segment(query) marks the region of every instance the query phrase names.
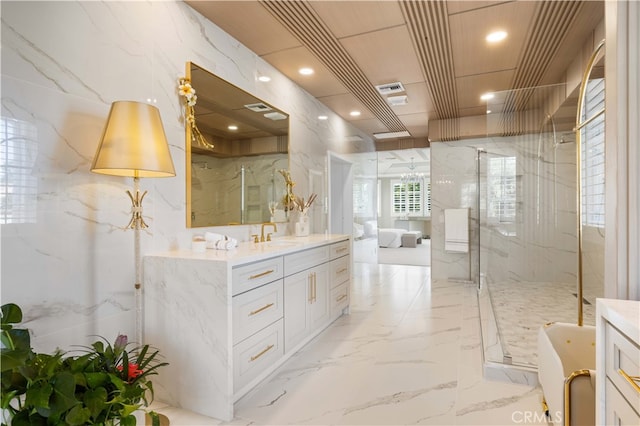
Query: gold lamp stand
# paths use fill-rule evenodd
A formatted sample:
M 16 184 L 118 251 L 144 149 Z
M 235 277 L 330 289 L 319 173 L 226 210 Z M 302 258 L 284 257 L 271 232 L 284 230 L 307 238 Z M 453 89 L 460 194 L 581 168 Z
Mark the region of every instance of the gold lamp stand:
M 134 177 L 134 192 L 126 191 L 132 203 L 132 216 L 126 228 L 134 230 L 135 279 L 134 286 L 135 308 L 135 323 L 136 343 L 143 344 L 142 270 L 141 265 L 140 230 L 148 228 L 142 214 L 142 202 L 147 192 L 140 193 L 139 177 L 168 177 L 175 176 L 175 171 L 158 109 L 153 105 L 130 101 L 116 101 L 112 105 L 103 134 L 91 167 L 91 172 L 117 176 Z

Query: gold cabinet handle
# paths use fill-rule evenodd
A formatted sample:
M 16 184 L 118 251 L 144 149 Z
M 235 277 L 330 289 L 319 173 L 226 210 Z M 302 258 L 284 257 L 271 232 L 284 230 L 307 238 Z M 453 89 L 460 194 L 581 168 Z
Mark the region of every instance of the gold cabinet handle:
M 254 279 L 259 278 L 272 273 L 274 272 L 273 268 L 272 270 L 268 270 L 264 272 L 254 275 L 250 276 L 249 279 Z
M 251 357 L 250 360 L 252 362 L 256 360 L 262 356 L 267 352 L 273 348 L 275 346 L 272 344 L 270 345 L 264 349 L 259 353 Z
M 270 303 L 256 310 L 250 312 L 249 315 L 250 316 L 256 315 L 257 314 L 269 308 L 274 305 L 274 303 Z
M 636 392 L 640 393 L 640 386 L 636 382 L 640 381 L 640 377 L 638 376 L 631 376 L 626 373 L 623 369 L 618 369 L 618 373 L 623 376 L 628 383 L 636 390 Z
M 336 252 L 339 252 L 337 253 L 345 251 L 348 249 L 345 247 L 340 247 L 342 248 L 338 248 L 337 247 Z
M 313 301 L 315 302 L 317 299 L 317 277 L 315 271 L 313 274 Z
M 343 268 L 337 271 L 336 274 L 337 275 L 338 275 L 347 271 L 348 270 L 345 266 L 345 268 Z
M 308 276 L 309 290 L 309 298 L 308 300 L 311 305 L 313 302 L 313 274 L 311 273 L 310 272 Z
M 344 294 L 342 295 L 336 299 L 336 302 L 339 302 L 347 298 L 347 296 L 348 295 Z

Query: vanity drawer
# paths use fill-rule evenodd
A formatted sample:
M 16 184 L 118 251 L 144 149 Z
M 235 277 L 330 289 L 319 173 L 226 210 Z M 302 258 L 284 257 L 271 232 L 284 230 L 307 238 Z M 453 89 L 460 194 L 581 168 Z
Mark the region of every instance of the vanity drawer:
M 232 298 L 233 332 L 233 343 L 236 344 L 249 337 L 266 326 L 283 317 L 283 280 L 281 279 L 236 296 Z
M 330 260 L 330 245 L 323 246 L 286 255 L 284 257 L 285 276 L 289 276 L 296 273 L 327 262 Z
M 277 280 L 283 277 L 283 260 L 281 256 L 253 263 L 234 267 L 232 271 L 232 295 L 235 296 L 267 283 Z
M 640 348 L 610 324 L 608 322 L 605 329 L 606 349 L 605 363 L 606 375 L 619 391 L 624 398 L 637 413 L 640 413 L 640 393 L 637 388 L 640 384 L 636 379 L 640 376 Z
M 606 413 L 606 425 L 637 426 L 640 422 L 640 416 L 631 406 L 617 390 L 608 378 L 605 378 L 606 382 L 606 404 L 607 408 Z
M 342 283 L 350 279 L 350 256 L 343 256 L 343 257 L 330 261 L 330 273 L 329 277 L 330 283 L 330 288 L 333 288 Z
M 347 240 L 346 241 L 342 241 L 331 245 L 331 259 L 335 259 L 345 255 L 349 254 L 350 246 L 350 242 L 351 241 Z
M 251 382 L 283 356 L 284 352 L 283 347 L 283 320 L 281 319 L 245 340 L 234 346 L 233 353 L 233 372 L 234 378 L 233 383 L 234 393 L 236 393 Z
M 330 306 L 331 318 L 332 320 L 340 316 L 342 312 L 342 310 L 348 306 L 350 298 L 349 292 L 350 288 L 349 286 L 349 282 L 345 282 L 330 290 Z

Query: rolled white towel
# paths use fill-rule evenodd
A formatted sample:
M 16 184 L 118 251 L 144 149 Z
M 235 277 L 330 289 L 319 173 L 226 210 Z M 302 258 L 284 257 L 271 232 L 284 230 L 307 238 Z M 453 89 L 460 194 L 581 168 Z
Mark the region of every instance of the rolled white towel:
M 214 242 L 214 248 L 220 250 L 230 250 L 235 248 L 238 244 L 238 243 L 237 239 L 227 237 L 228 239 L 219 240 Z

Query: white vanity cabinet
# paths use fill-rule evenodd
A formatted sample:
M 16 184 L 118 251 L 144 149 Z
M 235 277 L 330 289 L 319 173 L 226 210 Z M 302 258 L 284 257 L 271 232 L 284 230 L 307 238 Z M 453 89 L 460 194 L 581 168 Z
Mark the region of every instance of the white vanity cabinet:
M 605 299 L 597 299 L 596 306 L 596 368 L 598 373 L 596 388 L 596 423 L 603 425 L 640 425 L 640 302 L 636 301 Z
M 300 343 L 309 339 L 316 330 L 329 321 L 328 274 L 327 263 L 330 259 L 330 247 L 326 246 L 284 256 L 286 276 L 284 280 L 285 308 L 287 314 L 285 321 L 285 352 L 294 351 Z
M 144 257 L 144 341 L 159 350 L 163 360 L 169 362 L 153 379 L 156 399 L 174 406 L 226 421 L 233 419 L 233 404 L 263 380 L 287 359 L 344 312 L 348 312 L 351 265 L 351 241 L 347 235 L 312 235 L 307 237 L 283 239 L 272 243 L 243 243 L 232 251 L 208 250 L 204 253 L 177 251 Z
M 286 277 L 284 281 L 285 307 L 287 314 L 285 321 L 285 352 L 295 351 L 300 343 L 304 342 L 314 335 L 316 330 L 326 324 L 329 320 L 329 315 L 327 269 L 326 265 L 321 265 L 311 269 Z
M 285 352 L 295 351 L 313 337 L 329 323 L 339 317 L 348 307 L 349 303 L 350 265 L 350 242 L 348 240 L 321 247 L 284 256 L 285 274 L 284 283 L 285 305 Z

